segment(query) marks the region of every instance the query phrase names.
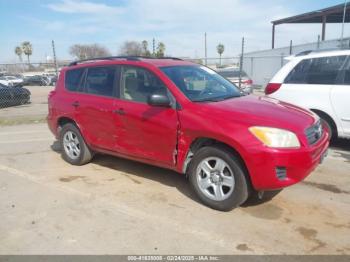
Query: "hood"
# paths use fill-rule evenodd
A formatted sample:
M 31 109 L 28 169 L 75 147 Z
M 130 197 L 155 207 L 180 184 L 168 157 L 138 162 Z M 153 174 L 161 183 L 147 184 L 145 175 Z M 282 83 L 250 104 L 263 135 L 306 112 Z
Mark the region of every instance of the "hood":
M 256 125 L 273 127 L 285 129 L 297 132 L 300 132 L 300 129 L 304 130 L 316 122 L 318 117 L 312 112 L 294 105 L 287 103 L 265 96 L 261 97 L 253 95 L 238 97 L 218 102 L 212 102 L 205 104 L 210 110 L 213 116 L 213 111 L 217 113 L 214 115 L 220 115 L 232 121 L 240 121 L 245 122 L 251 125 Z

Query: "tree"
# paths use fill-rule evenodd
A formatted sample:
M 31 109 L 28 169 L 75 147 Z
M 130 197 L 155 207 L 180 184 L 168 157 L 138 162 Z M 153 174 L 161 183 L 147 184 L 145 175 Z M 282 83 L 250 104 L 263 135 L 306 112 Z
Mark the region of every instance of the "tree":
M 125 41 L 122 45 L 119 52 L 119 55 L 132 56 L 141 56 L 143 53 L 143 46 L 139 42 L 133 41 Z
M 164 43 L 160 42 L 159 41 L 156 52 L 156 57 L 164 57 L 165 51 L 166 48 Z
M 147 57 L 151 57 L 151 53 L 148 49 L 148 42 L 145 40 L 144 39 L 141 43 L 142 47 L 142 55 Z
M 217 46 L 217 51 L 220 57 L 220 66 L 221 64 L 221 57 L 224 52 L 225 49 L 223 44 L 219 43 Z
M 20 46 L 16 46 L 18 47 L 15 47 L 15 53 L 18 57 L 20 61 L 21 63 L 22 61 L 22 55 L 23 51 L 21 47 Z
M 97 44 L 84 45 L 80 44 L 76 44 L 72 46 L 71 45 L 69 52 L 72 56 L 79 60 L 95 58 L 102 57 L 111 56 L 110 52 L 107 48 Z
M 32 55 L 33 51 L 32 44 L 28 41 L 26 41 L 22 43 L 21 46 L 24 54 L 27 56 L 28 64 L 30 64 L 30 55 Z

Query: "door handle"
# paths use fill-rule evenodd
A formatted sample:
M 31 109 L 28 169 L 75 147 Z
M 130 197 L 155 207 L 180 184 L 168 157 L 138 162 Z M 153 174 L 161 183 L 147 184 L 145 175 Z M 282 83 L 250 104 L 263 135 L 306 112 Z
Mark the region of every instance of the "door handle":
M 121 108 L 113 111 L 115 114 L 124 115 L 126 114 L 123 108 Z
M 72 103 L 73 108 L 74 107 L 78 107 L 80 105 L 78 101 L 76 101 Z

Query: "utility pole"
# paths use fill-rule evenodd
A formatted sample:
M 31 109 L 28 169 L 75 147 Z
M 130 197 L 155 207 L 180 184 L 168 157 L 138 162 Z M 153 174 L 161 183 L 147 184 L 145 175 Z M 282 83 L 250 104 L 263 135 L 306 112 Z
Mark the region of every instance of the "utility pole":
M 347 4 L 347 0 L 345 0 L 344 4 L 343 19 L 342 24 L 341 39 L 341 48 L 343 48 L 343 44 L 344 32 L 344 28 L 346 16 Z
M 207 34 L 205 31 L 205 44 L 204 42 L 205 46 L 205 64 L 207 67 Z
M 245 40 L 243 36 L 242 41 L 242 46 L 240 60 L 239 75 L 239 87 L 241 90 L 242 79 L 243 63 L 244 48 Z
M 289 54 L 292 55 L 293 49 L 292 51 L 293 47 L 293 43 L 291 39 L 290 42 L 290 47 Z
M 155 38 L 153 38 L 152 42 L 153 56 L 154 58 L 155 56 Z
M 56 74 L 57 77 L 58 75 L 58 69 L 56 57 L 55 46 L 54 40 L 52 40 L 53 57 L 54 61 L 55 68 Z
M 320 48 L 320 35 L 318 35 L 317 48 L 318 51 Z

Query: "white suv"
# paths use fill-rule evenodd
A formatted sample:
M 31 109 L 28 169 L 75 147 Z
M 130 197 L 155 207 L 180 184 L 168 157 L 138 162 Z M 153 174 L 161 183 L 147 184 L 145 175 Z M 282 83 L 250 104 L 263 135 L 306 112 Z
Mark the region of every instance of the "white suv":
M 350 138 L 350 50 L 311 52 L 306 52 L 289 58 L 290 60 L 271 80 L 265 90 L 265 94 L 271 97 L 304 107 L 309 109 L 318 115 L 329 128 L 333 138 L 339 137 Z

